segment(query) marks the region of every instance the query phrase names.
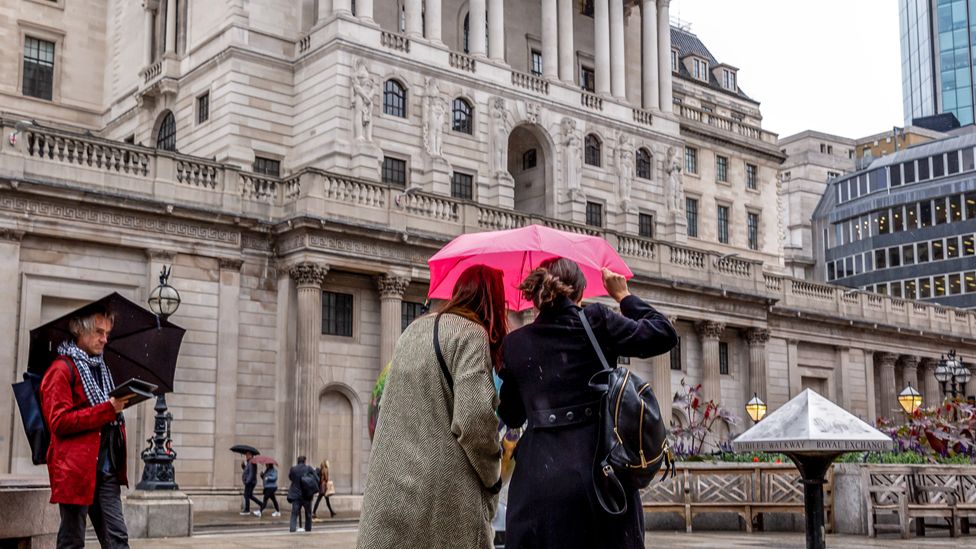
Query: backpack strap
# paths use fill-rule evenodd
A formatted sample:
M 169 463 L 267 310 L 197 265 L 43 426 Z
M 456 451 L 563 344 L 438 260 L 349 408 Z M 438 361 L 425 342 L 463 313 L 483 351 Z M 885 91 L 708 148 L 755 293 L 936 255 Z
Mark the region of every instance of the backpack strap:
M 590 342 L 596 353 L 601 363 L 605 370 L 610 370 L 610 368 L 603 352 L 585 315 L 585 311 L 582 308 L 578 310 L 578 315 L 581 320 L 582 324 Z
M 439 340 L 439 322 L 442 314 L 436 314 L 433 329 L 433 344 L 436 356 L 441 370 L 446 380 L 451 393 L 453 394 L 453 379 L 451 374 L 447 367 L 445 359 L 442 352 Z

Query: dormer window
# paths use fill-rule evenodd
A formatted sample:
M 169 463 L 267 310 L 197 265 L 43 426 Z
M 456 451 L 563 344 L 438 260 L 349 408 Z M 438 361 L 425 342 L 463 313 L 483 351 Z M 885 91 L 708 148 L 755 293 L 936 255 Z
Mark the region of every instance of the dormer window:
M 693 76 L 697 79 L 705 81 L 708 81 L 708 64 L 706 61 L 696 58 L 693 61 Z
M 737 91 L 736 76 L 735 72 L 727 69 L 723 69 L 723 85 L 725 89 L 733 91 Z
M 671 68 L 672 72 L 678 72 L 678 54 L 677 50 L 671 49 Z

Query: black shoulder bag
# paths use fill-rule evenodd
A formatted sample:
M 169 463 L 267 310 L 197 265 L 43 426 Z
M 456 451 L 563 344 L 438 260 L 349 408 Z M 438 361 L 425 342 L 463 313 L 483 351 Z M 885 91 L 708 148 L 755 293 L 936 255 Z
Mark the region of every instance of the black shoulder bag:
M 439 321 L 442 315 L 438 314 L 435 317 L 433 332 L 433 344 L 436 356 L 443 374 L 446 380 L 451 393 L 453 394 L 453 379 L 447 366 L 441 348 L 439 341 Z
M 593 376 L 588 384 L 601 392 L 599 437 L 594 460 L 593 482 L 596 495 L 601 507 L 612 516 L 627 513 L 627 491 L 624 486 L 643 488 L 649 484 L 659 469 L 664 465 L 662 480 L 674 472 L 674 464 L 667 438 L 667 432 L 657 400 L 651 386 L 625 367 L 610 368 L 583 310 L 579 309 L 578 313 L 588 337 L 604 369 Z

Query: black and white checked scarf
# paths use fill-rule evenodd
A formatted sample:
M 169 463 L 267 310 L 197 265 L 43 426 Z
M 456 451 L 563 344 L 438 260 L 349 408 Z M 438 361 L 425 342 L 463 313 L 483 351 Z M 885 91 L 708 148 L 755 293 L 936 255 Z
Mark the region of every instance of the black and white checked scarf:
M 77 346 L 74 341 L 66 340 L 59 345 L 58 354 L 70 357 L 74 361 L 80 376 L 86 396 L 92 407 L 109 400 L 109 393 L 116 387 L 110 372 L 101 355 L 91 356 Z M 101 373 L 101 383 L 97 383 L 91 370 L 92 366 L 98 367 Z M 119 424 L 122 420 L 122 414 L 118 414 L 118 419 L 112 424 Z

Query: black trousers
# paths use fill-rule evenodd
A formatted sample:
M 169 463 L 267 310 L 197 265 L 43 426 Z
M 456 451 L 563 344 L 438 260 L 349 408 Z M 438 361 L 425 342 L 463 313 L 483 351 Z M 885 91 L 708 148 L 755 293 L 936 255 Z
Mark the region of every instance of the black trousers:
M 256 503 L 260 509 L 262 504 L 261 500 L 258 499 L 253 495 L 256 484 L 245 484 L 244 487 L 243 497 L 244 499 L 244 512 L 250 512 L 250 504 L 252 501 Z
M 317 497 L 315 503 L 313 507 L 313 514 L 316 514 L 319 505 L 323 498 L 324 498 L 327 506 L 331 515 L 334 516 L 335 514 L 332 507 L 331 508 L 330 496 L 326 496 L 320 493 Z
M 97 474 L 93 505 L 81 505 L 59 504 L 61 522 L 57 540 L 57 549 L 66 549 L 83 548 L 85 544 L 86 517 L 90 518 L 101 547 L 111 549 L 129 549 L 128 536 L 120 499 L 121 489 L 118 480 L 114 475 Z
M 310 499 L 301 499 L 292 502 L 292 507 L 290 519 L 290 531 L 294 533 L 297 529 L 300 512 L 304 510 L 304 527 L 306 531 L 311 531 L 312 521 L 312 503 Z
M 263 491 L 263 501 L 260 508 L 263 511 L 267 506 L 269 500 L 273 503 L 275 511 L 280 513 L 280 508 L 275 496 L 277 488 L 265 488 Z

